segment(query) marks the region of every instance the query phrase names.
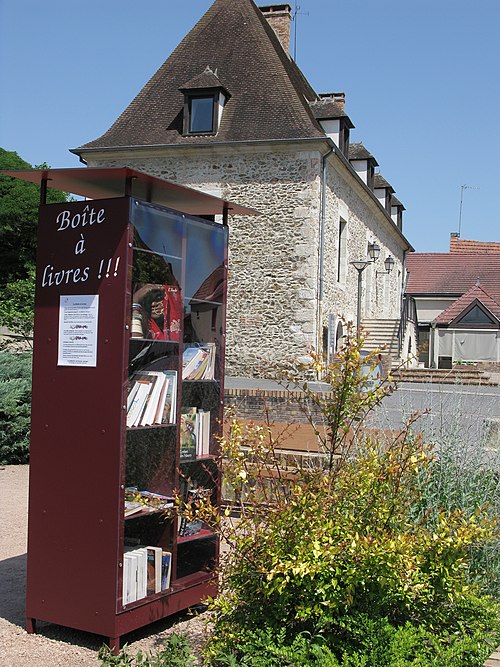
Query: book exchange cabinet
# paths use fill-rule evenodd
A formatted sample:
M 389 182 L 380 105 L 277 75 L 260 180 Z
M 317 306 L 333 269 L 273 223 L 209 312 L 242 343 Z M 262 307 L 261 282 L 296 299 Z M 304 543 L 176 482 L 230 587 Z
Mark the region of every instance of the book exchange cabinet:
M 34 632 L 37 619 L 105 636 L 116 652 L 123 634 L 196 604 L 217 591 L 218 538 L 205 524 L 182 517 L 173 498 L 177 495 L 189 502 L 202 497 L 219 504 L 221 486 L 216 461 L 217 439 L 222 423 L 227 272 L 228 212 L 253 213 L 248 209 L 126 169 L 85 169 L 37 172 L 7 172 L 25 179 L 41 182 L 42 202 L 46 184 L 93 199 L 40 206 L 37 258 L 29 507 L 26 616 L 28 632 Z M 192 214 L 220 215 L 221 224 Z

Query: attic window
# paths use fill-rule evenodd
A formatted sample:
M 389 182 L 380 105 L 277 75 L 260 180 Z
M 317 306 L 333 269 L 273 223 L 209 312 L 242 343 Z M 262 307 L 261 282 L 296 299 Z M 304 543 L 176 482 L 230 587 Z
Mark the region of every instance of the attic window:
M 187 134 L 214 133 L 216 114 L 216 95 L 211 94 L 207 95 L 187 95 Z
M 183 135 L 208 135 L 217 133 L 220 125 L 224 107 L 229 97 L 229 93 L 218 78 L 217 73 L 208 66 L 202 73 L 189 81 L 179 89 L 184 95 Z

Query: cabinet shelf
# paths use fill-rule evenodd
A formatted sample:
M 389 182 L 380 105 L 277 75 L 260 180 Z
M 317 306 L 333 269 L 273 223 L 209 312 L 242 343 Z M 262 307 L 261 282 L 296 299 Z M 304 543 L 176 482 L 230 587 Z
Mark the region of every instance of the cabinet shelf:
M 177 541 L 179 544 L 193 541 L 206 539 L 208 538 L 212 538 L 216 535 L 211 530 L 207 529 L 201 529 L 199 532 L 193 535 L 185 536 L 178 536 Z

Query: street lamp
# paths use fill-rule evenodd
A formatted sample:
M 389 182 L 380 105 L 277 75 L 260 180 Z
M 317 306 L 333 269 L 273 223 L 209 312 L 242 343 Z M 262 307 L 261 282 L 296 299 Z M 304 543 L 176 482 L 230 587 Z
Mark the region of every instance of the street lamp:
M 357 294 L 357 338 L 359 342 L 360 336 L 361 310 L 362 273 L 368 265 L 376 261 L 380 254 L 380 246 L 375 243 L 368 243 L 368 253 L 369 259 L 365 260 L 360 260 L 349 262 L 358 271 Z
M 358 271 L 357 296 L 357 338 L 359 342 L 360 336 L 361 312 L 362 273 L 368 265 L 376 261 L 380 254 L 380 247 L 375 243 L 368 243 L 368 255 L 369 259 L 365 260 L 360 260 L 349 262 Z M 394 258 L 389 255 L 384 262 L 385 271 L 377 271 L 376 274 L 389 274 L 393 269 L 395 262 Z
M 382 274 L 389 274 L 392 270 L 394 266 L 395 262 L 391 255 L 388 255 L 384 262 L 385 271 L 377 271 L 376 273 L 377 275 Z

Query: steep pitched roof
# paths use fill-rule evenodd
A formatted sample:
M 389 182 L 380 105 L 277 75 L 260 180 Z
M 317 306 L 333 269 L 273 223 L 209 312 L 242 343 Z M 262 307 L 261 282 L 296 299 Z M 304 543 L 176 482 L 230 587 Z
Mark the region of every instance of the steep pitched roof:
M 252 0 L 216 0 L 107 132 L 99 138 L 80 147 L 84 149 L 115 147 L 210 143 L 247 140 L 262 140 L 308 138 L 325 138 L 307 103 L 318 97 L 296 65 L 284 51 L 276 35 L 261 12 Z M 217 78 L 231 96 L 225 107 L 218 133 L 214 136 L 182 136 L 183 93 L 179 90 L 188 82 L 202 75 L 208 65 L 213 72 L 217 71 Z
M 407 257 L 407 267 L 409 274 L 407 293 L 411 295 L 445 295 L 460 296 L 466 292 L 479 281 L 481 286 L 496 300 L 500 300 L 500 253 L 410 253 Z
M 476 301 L 480 302 L 497 320 L 500 320 L 500 304 L 496 301 L 479 285 L 475 285 L 470 289 L 435 318 L 435 322 L 439 324 L 449 324 L 458 317 L 472 304 Z

